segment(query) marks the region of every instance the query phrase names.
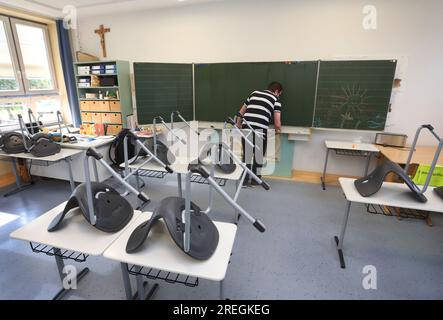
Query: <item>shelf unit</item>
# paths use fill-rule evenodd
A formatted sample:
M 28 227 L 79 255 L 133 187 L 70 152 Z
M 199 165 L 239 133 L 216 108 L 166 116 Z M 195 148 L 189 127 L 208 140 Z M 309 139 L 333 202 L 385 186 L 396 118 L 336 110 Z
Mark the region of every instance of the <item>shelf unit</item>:
M 80 104 L 81 116 L 83 124 L 91 124 L 100 123 L 105 125 L 106 134 L 111 135 L 117 134 L 122 128 L 127 126 L 126 117 L 133 114 L 131 89 L 130 80 L 130 66 L 128 61 L 114 60 L 108 61 L 78 62 L 74 63 L 74 69 L 77 85 L 77 92 Z M 97 77 L 101 85 L 85 87 L 79 85 L 80 81 L 92 84 L 93 75 Z M 96 95 L 96 98 L 86 98 L 87 93 Z M 105 73 L 105 70 L 113 70 L 113 73 Z M 99 93 L 103 94 L 103 99 L 99 99 Z M 99 73 L 94 73 L 93 70 L 99 70 Z M 112 98 L 106 99 L 107 96 Z M 103 85 L 105 83 L 110 85 Z

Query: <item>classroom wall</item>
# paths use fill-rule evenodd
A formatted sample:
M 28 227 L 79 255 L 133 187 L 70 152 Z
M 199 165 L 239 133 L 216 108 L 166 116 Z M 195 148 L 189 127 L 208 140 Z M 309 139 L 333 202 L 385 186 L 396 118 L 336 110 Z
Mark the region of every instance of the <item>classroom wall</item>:
M 0 176 L 5 175 L 3 174 L 7 174 L 11 172 L 11 164 L 7 162 L 0 162 Z
M 396 97 L 392 112 L 389 116 L 387 131 L 408 134 L 411 141 L 417 127 L 424 123 L 432 123 L 443 136 L 443 90 L 439 87 L 443 81 L 443 42 L 440 37 L 443 26 L 443 5 L 440 0 L 373 0 L 369 3 L 376 6 L 378 17 L 376 30 L 363 30 L 362 23 L 364 17 L 362 10 L 367 1 L 352 0 L 275 0 L 271 1 L 251 0 L 226 1 L 149 11 L 121 12 L 100 16 L 80 16 L 77 44 L 84 51 L 101 56 L 99 39 L 93 30 L 103 23 L 112 30 L 106 36 L 108 59 L 122 59 L 131 61 L 172 62 L 223 62 L 300 60 L 349 58 L 353 59 L 376 58 L 395 58 L 400 60 L 399 75 L 403 80 L 401 89 Z M 307 171 L 322 171 L 325 152 L 323 140 L 330 139 L 373 141 L 375 135 L 371 133 L 314 130 L 310 142 L 296 142 L 293 165 L 295 169 Z M 329 172 L 340 174 L 359 175 L 364 165 L 361 160 L 341 157 L 339 161 L 331 160 Z M 422 139 L 421 144 L 427 145 L 435 143 L 429 135 Z

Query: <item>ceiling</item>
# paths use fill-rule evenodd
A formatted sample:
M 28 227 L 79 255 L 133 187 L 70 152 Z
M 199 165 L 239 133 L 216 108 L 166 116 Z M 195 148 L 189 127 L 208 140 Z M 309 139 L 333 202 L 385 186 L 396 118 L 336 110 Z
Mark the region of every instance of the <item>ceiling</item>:
M 78 14 L 83 15 L 93 15 L 102 14 L 125 11 L 133 11 L 147 9 L 154 9 L 170 7 L 176 7 L 181 6 L 221 1 L 223 0 L 0 0 L 0 5 L 3 5 L 41 14 L 48 16 L 59 17 L 63 16 L 62 12 L 66 5 L 73 6 L 78 10 Z
M 72 5 L 78 9 L 98 6 L 119 4 L 127 2 L 129 3 L 134 1 L 132 0 L 24 0 L 26 1 L 35 3 L 55 9 L 61 10 L 68 5 Z M 177 0 L 149 0 L 145 1 L 148 6 L 161 6 L 166 4 L 169 2 L 170 4 L 179 3 Z
M 230 1 L 228 0 L 0 0 L 0 6 L 15 8 L 28 12 L 50 17 L 64 17 L 63 10 L 66 6 L 74 6 L 77 10 L 78 15 L 85 16 L 105 14 L 109 14 L 117 12 L 142 10 L 184 6 L 221 1 Z

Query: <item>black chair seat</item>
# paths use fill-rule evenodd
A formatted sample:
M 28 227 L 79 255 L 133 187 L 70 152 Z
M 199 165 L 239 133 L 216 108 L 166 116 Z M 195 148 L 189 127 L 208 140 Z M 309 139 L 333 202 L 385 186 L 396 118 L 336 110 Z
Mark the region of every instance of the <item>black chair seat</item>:
M 30 151 L 33 156 L 38 157 L 44 157 L 56 154 L 60 152 L 61 150 L 61 146 L 54 141 L 52 137 L 46 134 L 40 133 L 38 133 L 31 138 L 32 149 Z
M 411 191 L 411 193 L 417 201 L 424 203 L 427 202 L 427 198 L 422 194 L 419 193 L 420 190 L 410 178 L 399 165 L 391 161 L 387 160 L 382 164 L 378 167 L 371 173 L 367 176 L 362 178 L 355 181 L 354 184 L 360 194 L 364 197 L 368 197 L 378 192 L 382 186 L 386 176 L 391 172 L 395 174 L 404 181 Z
M 133 217 L 133 209 L 129 202 L 114 189 L 102 183 L 92 182 L 91 184 L 93 203 L 94 213 L 96 217 L 96 224 L 93 226 L 102 231 L 109 233 L 117 232 L 123 229 Z M 67 213 L 74 208 L 79 207 L 85 219 L 91 224 L 86 189 L 86 184 L 82 182 L 74 191 L 66 205 L 63 212 L 56 216 L 48 228 L 48 232 L 52 232 L 61 229 L 61 224 Z
M 158 140 L 157 141 L 157 155 L 156 153 L 157 158 L 167 165 L 170 165 L 174 163 L 176 159 L 174 155 L 165 144 Z M 154 143 L 152 138 L 148 138 L 144 143 L 145 146 L 154 154 L 155 154 L 154 147 Z M 146 152 L 142 149 L 141 148 L 138 155 L 141 156 L 147 156 Z
M 2 135 L 0 139 L 0 145 L 3 151 L 8 154 L 12 154 L 23 153 L 27 151 L 25 147 L 23 135 L 17 132 L 7 132 Z M 27 145 L 30 146 L 30 142 L 28 138 L 25 138 L 26 140 Z
M 442 199 L 443 199 L 443 186 L 441 187 L 434 188 L 434 192 Z
M 172 238 L 178 247 L 184 251 L 184 238 L 185 226 L 182 222 L 182 213 L 185 208 L 185 199 L 177 197 L 169 197 L 162 200 L 154 212 L 151 219 L 138 226 L 131 235 L 128 241 L 126 249 L 127 253 L 133 253 L 138 251 L 142 246 L 148 236 L 153 225 L 161 219 L 163 219 Z M 217 247 L 219 239 L 219 234 L 217 229 L 213 222 L 206 214 L 201 212 L 200 208 L 195 204 L 191 202 L 190 251 L 185 253 L 194 258 L 200 260 L 205 260 L 210 258 L 215 251 Z

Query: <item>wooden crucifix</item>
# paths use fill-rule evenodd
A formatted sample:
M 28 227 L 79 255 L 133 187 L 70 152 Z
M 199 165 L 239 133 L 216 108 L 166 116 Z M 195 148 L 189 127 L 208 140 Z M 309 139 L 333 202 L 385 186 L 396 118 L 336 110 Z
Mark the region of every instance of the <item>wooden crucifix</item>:
M 109 32 L 112 30 L 109 28 L 105 28 L 103 24 L 99 26 L 99 29 L 95 30 L 96 31 L 94 32 L 100 36 L 100 41 L 103 53 L 103 57 L 107 57 L 106 47 L 105 38 L 105 33 Z

